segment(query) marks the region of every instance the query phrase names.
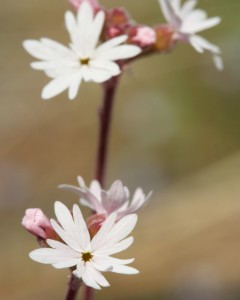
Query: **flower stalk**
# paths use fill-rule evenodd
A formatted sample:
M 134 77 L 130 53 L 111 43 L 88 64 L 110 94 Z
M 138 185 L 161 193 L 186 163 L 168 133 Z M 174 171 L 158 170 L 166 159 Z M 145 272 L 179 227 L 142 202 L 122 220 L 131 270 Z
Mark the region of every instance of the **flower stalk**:
M 110 127 L 112 116 L 112 111 L 116 90 L 119 82 L 120 76 L 116 76 L 104 83 L 103 87 L 104 91 L 103 102 L 102 106 L 99 111 L 99 133 L 97 153 L 95 180 L 96 178 L 103 187 L 104 185 L 104 181 L 106 165 L 107 160 L 108 148 L 109 137 L 110 131 Z
M 72 273 L 68 284 L 68 288 L 65 299 L 68 300 L 72 300 L 76 299 L 76 296 L 79 289 L 81 285 L 80 279 L 76 278 Z

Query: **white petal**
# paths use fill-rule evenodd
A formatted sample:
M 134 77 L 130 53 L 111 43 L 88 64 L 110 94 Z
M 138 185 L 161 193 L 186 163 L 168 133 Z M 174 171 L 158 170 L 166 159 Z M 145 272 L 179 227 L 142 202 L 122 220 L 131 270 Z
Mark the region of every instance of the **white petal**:
M 82 76 L 83 76 L 83 80 L 87 82 L 90 81 L 94 81 L 92 77 L 93 77 L 93 76 L 92 72 L 93 73 L 90 68 L 91 67 L 83 65 L 81 68 Z
M 128 36 L 126 35 L 122 35 L 111 39 L 107 41 L 102 44 L 96 49 L 98 53 L 102 53 L 107 50 L 111 49 L 125 42 L 128 38 Z
M 77 21 L 78 25 L 77 30 L 72 35 L 74 34 L 73 42 L 74 46 L 83 57 L 89 57 L 89 49 L 91 46 L 92 34 L 93 16 L 93 12 L 92 8 L 88 3 L 87 1 L 84 1 L 81 5 L 78 11 L 77 17 Z
M 81 204 L 82 204 L 91 208 L 97 212 L 98 213 L 104 213 L 105 211 L 102 206 L 100 201 L 95 197 L 93 193 L 86 188 L 84 189 L 71 185 L 67 184 L 62 184 L 57 187 L 67 190 L 76 194 L 83 198 L 85 200 L 80 199 Z M 88 205 L 87 203 L 88 201 Z
M 85 265 L 84 261 L 80 260 L 77 265 L 76 271 L 75 269 L 73 272 L 73 274 L 78 278 L 82 278 L 82 276 L 85 272 Z
M 188 18 L 184 20 L 183 27 L 182 25 L 181 31 L 185 33 L 194 33 L 202 31 L 208 29 L 217 25 L 221 22 L 221 19 L 219 17 L 215 17 L 197 22 L 195 14 L 191 14 L 191 17 Z
M 95 208 L 94 207 L 89 201 L 82 198 L 80 200 L 80 204 L 91 209 L 95 211 Z
M 55 240 L 47 239 L 47 242 L 49 246 L 55 249 L 68 254 L 69 255 L 74 258 L 79 258 L 79 252 L 75 251 L 67 245 Z
M 138 47 L 133 45 L 121 45 L 114 48 L 106 50 L 103 52 L 99 53 L 97 48 L 95 55 L 93 56 L 96 58 L 108 60 L 118 60 L 131 58 L 141 53 L 141 48 Z
M 94 67 L 89 66 L 88 68 L 84 70 L 84 74 L 82 74 L 86 77 L 84 79 L 87 81 L 92 81 L 97 83 L 101 83 L 111 78 L 113 75 L 112 73 L 106 70 L 94 68 Z
M 113 243 L 112 244 L 120 241 L 130 234 L 130 233 L 134 228 L 136 224 L 138 218 L 136 214 L 131 214 L 124 217 L 114 225 L 114 226 L 109 233 L 109 235 L 111 238 L 109 239 L 109 243 Z
M 76 59 L 76 55 L 68 48 L 61 44 L 57 42 L 47 38 L 43 38 L 39 41 L 35 40 L 27 40 L 23 42 L 23 46 L 27 52 L 28 52 L 33 56 L 39 59 L 46 60 L 52 60 L 61 59 L 65 58 Z
M 92 276 L 93 276 L 95 281 L 101 286 L 106 287 L 110 286 L 109 282 L 106 279 L 94 266 L 92 263 L 89 263 L 87 267 L 87 268 L 89 272 L 89 268 L 91 271 L 90 271 Z
M 74 250 L 78 252 L 82 252 L 83 250 L 80 244 L 79 243 L 79 239 L 77 239 L 62 229 L 62 228 L 55 220 L 51 219 L 50 221 L 52 226 L 56 233 L 60 236 L 62 240 Z
M 152 192 L 151 192 L 146 196 L 145 196 L 140 188 L 136 190 L 134 194 L 133 199 L 129 207 L 125 210 L 120 211 L 118 215 L 118 219 L 124 216 L 125 215 L 136 212 L 138 210 L 144 205 L 147 203 L 150 198 L 152 194 Z
M 188 0 L 190 1 L 186 1 L 183 5 L 181 9 L 181 16 L 185 17 L 188 14 L 192 11 L 197 4 L 197 0 Z
M 75 17 L 71 11 L 67 11 L 65 14 L 65 25 L 67 29 L 70 36 L 72 42 L 74 43 L 74 39 L 75 33 L 77 29 L 77 23 Z
M 82 79 L 82 75 L 81 71 L 77 72 L 76 74 L 70 83 L 69 88 L 69 93 L 68 95 L 70 100 L 73 100 L 77 95 Z
M 133 259 L 119 259 L 108 256 L 104 256 L 98 255 L 100 256 L 95 255 L 92 263 L 94 264 L 95 268 L 99 270 L 100 271 L 111 271 L 113 267 L 113 265 L 125 265 L 133 262 L 135 260 Z
M 96 275 L 91 266 L 91 263 L 87 262 L 85 266 L 85 271 L 82 275 L 82 279 L 83 281 L 86 285 L 96 289 L 101 289 L 99 285 L 96 281 Z
M 73 209 L 73 213 L 74 221 L 76 225 L 76 238 L 78 238 L 82 248 L 85 249 L 89 247 L 90 241 L 90 235 L 86 224 L 83 217 L 80 208 L 77 206 L 79 205 L 74 204 Z
M 134 192 L 132 203 L 131 201 L 131 206 L 136 207 L 140 204 L 138 203 L 142 203 L 144 201 L 145 197 L 145 196 L 141 188 L 137 188 L 139 189 L 136 189 L 135 194 Z
M 79 258 L 75 259 L 73 258 L 68 260 L 57 262 L 58 263 L 54 263 L 51 265 L 57 269 L 67 268 L 71 267 L 76 266 L 79 261 Z
M 105 15 L 103 11 L 99 11 L 95 17 L 91 27 L 91 30 L 89 38 L 89 42 L 87 51 L 91 54 L 96 47 L 98 42 L 103 28 L 105 17 Z
M 109 72 L 112 76 L 114 76 L 120 74 L 121 71 L 118 65 L 118 64 L 115 63 L 111 61 L 105 60 L 91 60 L 89 65 L 95 69 L 97 69 Z
M 82 215 L 79 207 L 75 204 L 73 207 L 73 217 L 65 205 L 58 201 L 55 201 L 55 212 L 59 222 L 62 226 L 62 229 L 57 222 L 51 219 L 51 223 L 54 229 L 62 239 L 64 241 L 73 249 L 78 252 L 82 252 L 84 250 L 88 247 L 90 242 L 90 238 L 88 230 L 85 222 Z
M 97 213 L 102 214 L 100 213 L 105 213 L 105 210 L 102 205 L 100 201 L 87 189 L 84 190 L 86 191 L 82 190 L 81 193 L 82 194 L 80 194 L 83 199 L 91 204 L 93 208 Z
M 112 185 L 107 195 L 105 195 L 107 196 L 102 198 L 102 203 L 104 207 L 108 213 L 109 214 L 117 210 L 121 207 L 122 207 L 125 202 L 127 201 L 125 192 L 124 187 L 121 181 L 120 180 L 116 180 Z
M 100 229 L 97 233 L 93 238 L 91 242 L 93 252 L 101 248 L 109 238 L 109 232 L 112 228 L 115 222 L 116 218 L 116 214 L 114 213 L 107 217 L 107 218 L 103 223 Z
M 92 180 L 92 181 L 89 188 L 93 195 L 101 202 L 101 186 L 97 180 Z
M 54 205 L 55 214 L 60 224 L 65 231 L 72 235 L 74 232 L 74 228 L 75 226 L 72 215 L 69 210 L 64 204 L 59 201 L 56 201 Z
M 60 224 L 65 232 L 64 233 L 61 229 L 60 233 L 65 235 L 61 238 L 64 238 L 66 243 L 70 246 L 74 246 L 73 250 L 79 251 L 83 249 L 87 248 L 90 242 L 90 236 L 87 227 L 80 210 L 76 203 L 73 207 L 73 217 L 72 215 L 68 208 L 62 203 L 56 200 L 55 205 L 55 213 Z M 66 239 L 67 236 L 67 241 Z M 70 244 L 69 243 L 70 240 Z
M 177 15 L 175 10 L 173 6 L 169 0 L 159 0 L 159 3 L 162 10 L 162 12 L 164 16 L 168 23 L 174 27 L 174 28 L 178 28 L 180 26 L 181 22 L 181 21 Z
M 51 98 L 59 94 L 68 88 L 69 86 L 70 81 L 68 76 L 63 76 L 65 77 L 56 78 L 52 80 L 43 88 L 41 97 L 46 100 Z
M 58 185 L 58 188 L 64 189 L 74 193 L 80 196 L 81 194 L 82 189 L 76 186 L 65 184 L 60 184 L 62 185 Z
M 30 258 L 34 260 L 35 261 L 45 264 L 53 264 L 64 263 L 64 266 L 61 268 L 70 267 L 76 265 L 79 258 L 77 259 L 66 253 L 61 251 L 49 248 L 40 248 L 42 249 L 37 249 L 29 253 Z
M 114 265 L 112 270 L 111 271 L 111 272 L 123 274 L 138 274 L 139 272 L 138 270 L 132 267 L 121 265 Z
M 77 180 L 80 187 L 82 188 L 86 187 L 86 185 L 83 178 L 81 176 L 77 176 Z
M 214 63 L 216 67 L 219 71 L 222 71 L 224 69 L 224 65 L 222 57 L 218 55 L 214 55 L 213 57 Z
M 125 250 L 132 244 L 134 240 L 133 237 L 129 237 L 123 240 L 122 241 L 110 246 L 108 245 L 104 247 L 102 247 L 96 251 L 96 254 L 99 255 L 103 254 L 104 255 L 110 255 L 121 252 L 121 251 Z
M 89 28 L 92 25 L 93 21 L 93 10 L 90 4 L 86 1 L 84 1 L 79 8 L 78 12 L 77 17 L 78 26 L 80 27 L 83 33 L 85 28 Z
M 207 50 L 215 54 L 220 54 L 220 50 L 219 47 L 209 42 L 209 41 L 202 37 L 197 35 L 194 35 L 190 37 L 190 41 L 191 45 L 195 48 L 195 50 L 201 53 L 205 50 Z

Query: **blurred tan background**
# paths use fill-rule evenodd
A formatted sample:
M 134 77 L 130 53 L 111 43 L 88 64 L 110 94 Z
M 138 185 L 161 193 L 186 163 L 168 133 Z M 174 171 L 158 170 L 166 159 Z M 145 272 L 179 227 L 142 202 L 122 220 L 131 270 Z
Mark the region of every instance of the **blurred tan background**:
M 123 256 L 137 258 L 133 265 L 141 271 L 140 275 L 129 277 L 123 275 L 107 274 L 112 286 L 97 293 L 96 299 L 113 300 L 133 299 L 214 300 L 240 300 L 240 117 L 240 69 L 239 58 L 240 0 L 200 0 L 199 6 L 207 11 L 210 16 L 220 15 L 223 20 L 221 25 L 202 34 L 222 48 L 225 70 L 219 73 L 214 67 L 210 55 L 199 55 L 188 45 L 179 45 L 171 55 L 150 57 L 134 63 L 124 76 L 115 103 L 107 176 L 107 187 L 118 177 L 133 190 L 139 185 L 147 192 L 154 189 L 154 195 L 150 203 L 140 214 L 139 222 L 134 234 L 136 242 Z M 29 207 L 41 207 L 49 217 L 53 217 L 53 202 L 59 199 L 70 206 L 78 200 L 74 195 L 57 189 L 57 185 L 63 183 L 75 184 L 77 175 L 82 175 L 88 182 L 93 178 L 94 170 L 98 120 L 96 112 L 101 102 L 101 87 L 95 84 L 83 84 L 77 100 L 68 101 L 65 93 L 47 102 L 40 99 L 41 88 L 49 81 L 42 73 L 30 69 L 29 64 L 33 59 L 23 50 L 21 44 L 24 39 L 46 37 L 67 43 L 68 37 L 64 28 L 63 17 L 65 10 L 69 8 L 67 1 L 26 0 L 14 1 L 1 0 L 0 21 L 0 105 L 0 220 L 1 246 L 0 299 L 17 300 L 64 299 L 68 270 L 61 271 L 30 261 L 27 253 L 38 246 L 33 237 L 24 231 L 20 224 L 25 209 Z M 102 4 L 108 6 L 126 6 L 137 21 L 151 25 L 164 21 L 156 0 L 129 0 L 118 1 L 102 0 Z

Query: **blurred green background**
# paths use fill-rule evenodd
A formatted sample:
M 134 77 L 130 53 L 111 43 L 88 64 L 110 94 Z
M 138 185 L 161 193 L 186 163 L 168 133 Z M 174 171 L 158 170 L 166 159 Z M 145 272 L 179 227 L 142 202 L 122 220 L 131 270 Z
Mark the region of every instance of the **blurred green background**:
M 112 286 L 97 293 L 96 299 L 113 300 L 133 299 L 212 300 L 236 300 L 240 298 L 240 142 L 239 134 L 240 124 L 240 71 L 239 56 L 240 0 L 200 0 L 199 6 L 207 11 L 210 16 L 222 16 L 222 24 L 202 34 L 221 47 L 226 70 L 219 72 L 215 69 L 210 54 L 199 55 L 190 46 L 179 44 L 172 54 L 161 56 L 152 56 L 136 62 L 125 72 L 118 92 L 114 110 L 107 175 L 107 187 L 118 177 L 133 191 L 137 186 L 142 186 L 146 192 L 153 190 L 154 194 L 150 203 L 140 214 L 139 222 L 135 231 L 135 243 L 122 257 L 136 257 L 134 264 L 141 272 L 138 276 L 107 274 Z M 63 299 L 68 275 L 67 269 L 61 271 L 30 261 L 27 253 L 38 247 L 34 238 L 21 227 L 21 220 L 27 207 L 41 207 L 49 217 L 53 216 L 53 202 L 59 199 L 70 206 L 78 200 L 73 194 L 57 189 L 58 184 L 65 183 L 75 184 L 77 175 L 82 175 L 88 183 L 92 179 L 94 172 L 98 119 L 97 110 L 101 102 L 102 88 L 95 84 L 83 84 L 77 100 L 68 102 L 66 93 L 46 102 L 40 99 L 41 88 L 49 81 L 42 73 L 30 69 L 29 64 L 33 59 L 23 49 L 21 44 L 24 39 L 48 37 L 68 44 L 68 37 L 64 28 L 63 15 L 69 7 L 67 1 L 26 0 L 14 1 L 1 0 L 0 21 L 0 99 L 1 103 L 0 116 L 0 219 L 1 247 L 0 298 L 11 300 Z M 139 23 L 153 25 L 164 21 L 156 0 L 131 0 L 119 1 L 101 0 L 106 7 L 125 6 Z

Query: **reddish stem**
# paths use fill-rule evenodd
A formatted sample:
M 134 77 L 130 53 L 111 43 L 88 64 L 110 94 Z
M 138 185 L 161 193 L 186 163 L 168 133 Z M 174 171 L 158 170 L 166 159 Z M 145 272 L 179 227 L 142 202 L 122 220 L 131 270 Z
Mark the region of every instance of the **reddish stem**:
M 66 300 L 72 300 L 76 299 L 77 293 L 81 284 L 80 280 L 77 278 L 72 274 L 68 284 L 68 288 L 67 293 L 65 299 Z
M 94 291 L 93 289 L 87 286 L 86 285 L 85 290 L 84 300 L 92 300 L 93 299 Z
M 120 76 L 116 76 L 104 83 L 104 93 L 103 104 L 99 111 L 99 119 L 100 123 L 99 132 L 99 137 L 97 153 L 96 169 L 96 173 L 95 178 L 98 180 L 102 187 L 104 186 L 105 172 L 106 166 L 106 162 L 108 151 L 108 145 L 112 113 L 113 104 L 115 96 L 116 89 L 120 78 Z

